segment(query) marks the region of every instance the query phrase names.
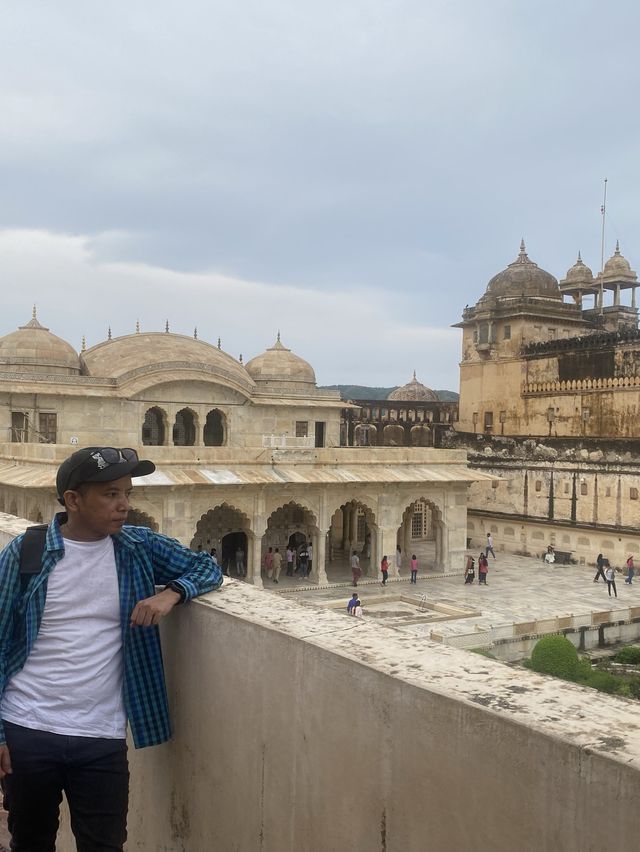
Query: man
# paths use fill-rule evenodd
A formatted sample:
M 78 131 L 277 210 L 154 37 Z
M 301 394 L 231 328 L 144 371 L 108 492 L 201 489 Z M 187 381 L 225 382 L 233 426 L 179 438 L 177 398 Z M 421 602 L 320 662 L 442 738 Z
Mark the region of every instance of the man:
M 279 581 L 279 577 L 282 565 L 282 555 L 276 546 L 273 556 L 272 564 L 273 576 L 273 582 L 277 584 Z
M 76 451 L 59 468 L 56 480 L 58 499 L 67 511 L 57 514 L 48 529 L 26 588 L 20 572 L 21 534 L 0 553 L 0 765 L 13 852 L 54 850 L 59 808 L 63 790 L 70 806 L 72 826 L 79 851 L 121 850 L 126 838 L 128 774 L 125 736 L 128 721 L 136 748 L 165 742 L 171 734 L 157 623 L 178 604 L 222 585 L 221 572 L 206 552 L 193 552 L 176 541 L 145 528 L 125 525 L 134 477 L 150 474 L 156 468 L 150 460 L 139 460 L 135 450 L 92 447 Z M 155 585 L 165 586 L 156 594 Z
M 357 586 L 360 577 L 362 573 L 360 566 L 360 561 L 356 550 L 354 550 L 351 557 L 351 566 L 353 581 L 353 587 Z
M 294 572 L 294 554 L 293 549 L 290 544 L 286 550 L 286 554 L 287 570 L 286 572 L 287 576 L 293 576 Z
M 312 571 L 313 555 L 313 546 L 310 540 L 307 547 L 307 552 L 308 556 L 307 561 L 307 575 L 310 575 Z
M 358 602 L 358 595 L 354 591 L 351 598 L 348 602 L 347 607 L 347 611 L 349 615 L 353 615 L 353 610 Z
M 238 577 L 246 576 L 246 573 L 244 563 L 244 551 L 242 547 L 238 546 L 235 552 L 236 573 Z
M 496 557 L 493 546 L 493 538 L 491 533 L 487 533 L 487 541 L 485 555 L 487 558 L 490 552 L 495 560 Z
M 298 554 L 299 574 L 299 578 L 306 578 L 308 575 L 308 560 L 309 556 L 308 551 L 306 544 L 302 544 L 299 549 Z

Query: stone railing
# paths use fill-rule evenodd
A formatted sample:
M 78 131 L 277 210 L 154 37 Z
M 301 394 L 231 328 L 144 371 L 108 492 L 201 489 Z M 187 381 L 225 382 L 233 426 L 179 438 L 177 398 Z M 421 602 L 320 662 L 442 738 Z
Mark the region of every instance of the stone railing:
M 314 439 L 310 437 L 295 437 L 284 435 L 262 435 L 262 447 L 274 449 L 303 449 L 314 448 Z
M 640 375 L 610 378 L 594 379 L 584 379 L 561 381 L 529 382 L 522 385 L 522 395 L 534 394 L 559 393 L 571 393 L 576 391 L 610 389 L 617 388 L 633 388 L 640 387 Z

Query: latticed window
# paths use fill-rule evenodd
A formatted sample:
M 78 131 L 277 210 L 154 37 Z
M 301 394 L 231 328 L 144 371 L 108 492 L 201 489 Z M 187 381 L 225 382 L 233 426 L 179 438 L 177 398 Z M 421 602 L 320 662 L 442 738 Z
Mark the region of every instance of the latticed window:
M 295 436 L 298 438 L 304 438 L 308 437 L 308 421 L 296 421 L 295 428 Z
M 423 507 L 413 512 L 411 527 L 411 532 L 412 538 L 422 538 L 424 529 L 424 512 Z
M 39 441 L 45 443 L 56 443 L 57 429 L 57 414 L 53 413 L 39 413 Z
M 16 412 L 12 412 L 11 431 L 11 441 L 20 443 L 28 441 L 28 430 L 29 426 L 28 415 L 24 412 Z

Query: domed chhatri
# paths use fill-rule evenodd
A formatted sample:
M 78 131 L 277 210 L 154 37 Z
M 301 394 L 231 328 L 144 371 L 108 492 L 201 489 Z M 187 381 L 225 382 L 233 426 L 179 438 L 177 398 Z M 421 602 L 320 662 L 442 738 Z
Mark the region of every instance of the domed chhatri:
M 35 306 L 34 306 L 31 320 L 17 330 L 0 339 L 0 372 L 17 372 L 40 373 L 50 375 L 75 375 L 80 373 L 80 363 L 78 353 L 69 343 L 51 332 L 38 321 Z
M 556 278 L 530 260 L 526 252 L 524 240 L 522 240 L 519 254 L 516 260 L 490 280 L 484 295 L 481 299 L 527 297 L 538 297 L 550 299 L 562 300 L 562 295 Z
M 580 251 L 579 253 L 575 264 L 567 271 L 566 276 L 560 283 L 561 285 L 570 284 L 574 285 L 583 284 L 586 286 L 593 286 L 593 272 L 582 260 Z
M 617 241 L 615 252 L 607 261 L 604 266 L 603 281 L 620 281 L 637 282 L 637 273 L 631 269 L 629 261 L 621 254 L 620 250 L 619 241 Z
M 275 344 L 262 354 L 255 357 L 245 364 L 245 368 L 253 380 L 258 384 L 263 383 L 292 385 L 315 386 L 316 381 L 315 372 L 310 364 L 287 348 L 281 343 L 279 331 Z
M 415 371 L 414 371 L 412 380 L 403 386 L 398 388 L 390 393 L 387 397 L 388 400 L 399 401 L 428 401 L 439 402 L 439 398 L 435 392 L 417 380 Z

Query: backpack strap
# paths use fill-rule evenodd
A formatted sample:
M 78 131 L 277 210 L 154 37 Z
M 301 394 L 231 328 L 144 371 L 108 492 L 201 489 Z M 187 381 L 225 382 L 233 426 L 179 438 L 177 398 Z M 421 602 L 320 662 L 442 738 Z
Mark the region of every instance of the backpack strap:
M 25 532 L 21 545 L 20 554 L 20 566 L 19 570 L 20 578 L 20 586 L 21 594 L 25 593 L 29 581 L 33 575 L 39 574 L 42 569 L 42 559 L 45 547 L 48 524 L 41 524 L 29 527 Z

